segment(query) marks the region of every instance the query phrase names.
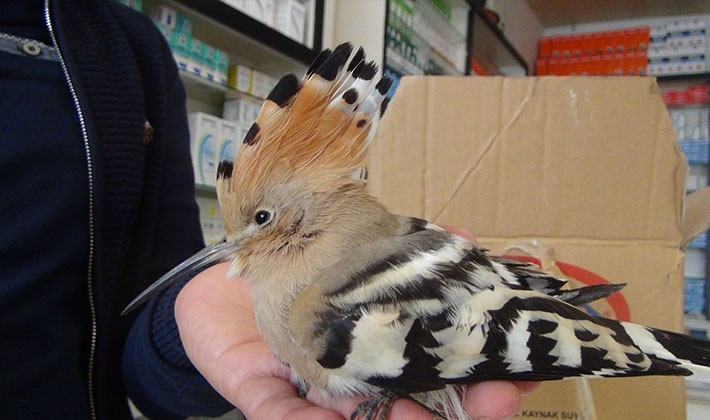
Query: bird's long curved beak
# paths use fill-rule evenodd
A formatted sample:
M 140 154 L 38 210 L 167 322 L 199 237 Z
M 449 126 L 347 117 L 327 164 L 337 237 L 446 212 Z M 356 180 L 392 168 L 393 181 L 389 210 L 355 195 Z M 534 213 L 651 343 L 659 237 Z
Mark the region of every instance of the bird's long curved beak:
M 237 243 L 229 241 L 225 238 L 224 238 L 204 248 L 175 267 L 161 277 L 142 292 L 122 310 L 121 315 L 125 315 L 145 302 L 159 292 L 163 290 L 172 284 L 197 270 L 205 268 L 227 260 L 227 258 L 241 246 Z

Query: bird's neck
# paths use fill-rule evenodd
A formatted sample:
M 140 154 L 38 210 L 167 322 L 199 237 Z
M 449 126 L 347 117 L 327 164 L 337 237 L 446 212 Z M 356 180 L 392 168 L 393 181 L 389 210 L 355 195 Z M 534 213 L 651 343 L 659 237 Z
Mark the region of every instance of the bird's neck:
M 291 347 L 286 316 L 289 312 L 294 300 L 321 271 L 339 261 L 346 255 L 357 252 L 359 247 L 371 243 L 379 237 L 386 236 L 396 231 L 398 224 L 398 220 L 373 198 L 367 195 L 356 197 L 350 193 L 324 204 L 332 207 L 327 210 L 323 223 L 314 235 L 297 247 L 284 248 L 264 256 L 254 256 L 264 261 L 252 260 L 245 274 L 252 284 L 252 295 L 256 309 L 256 321 L 271 349 L 287 349 Z M 276 354 L 277 358 L 284 360 L 294 360 L 299 354 Z

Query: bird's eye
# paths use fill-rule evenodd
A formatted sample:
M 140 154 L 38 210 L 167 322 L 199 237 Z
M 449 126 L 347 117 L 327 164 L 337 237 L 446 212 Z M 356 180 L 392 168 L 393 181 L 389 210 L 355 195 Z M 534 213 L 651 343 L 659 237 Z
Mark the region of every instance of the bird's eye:
M 255 213 L 254 220 L 257 224 L 261 226 L 266 224 L 271 221 L 272 217 L 272 213 L 266 210 L 260 210 Z

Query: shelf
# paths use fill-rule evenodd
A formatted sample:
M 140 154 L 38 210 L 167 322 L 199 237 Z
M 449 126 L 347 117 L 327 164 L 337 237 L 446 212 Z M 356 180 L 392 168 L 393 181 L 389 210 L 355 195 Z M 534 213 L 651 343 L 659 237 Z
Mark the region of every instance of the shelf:
M 676 111 L 688 109 L 688 110 L 693 109 L 701 109 L 710 107 L 710 102 L 689 102 L 687 103 L 676 103 L 672 104 L 666 103 L 665 107 L 672 111 Z
M 685 316 L 684 319 L 684 324 L 686 328 L 690 330 L 707 331 L 710 337 L 710 321 L 706 319 L 697 318 Z
M 442 70 L 436 74 L 462 75 L 465 74 L 465 62 L 457 63 L 452 62 L 452 57 L 447 57 L 446 53 L 439 50 L 439 46 L 450 49 L 458 45 L 464 52 L 465 46 L 465 35 L 459 32 L 454 35 L 448 35 L 446 41 L 446 45 L 432 45 L 432 40 L 436 35 L 423 33 L 405 23 L 398 19 L 391 19 L 388 24 L 403 36 L 413 45 L 418 49 L 423 52 L 427 59 L 432 62 L 434 66 Z M 438 10 L 434 9 L 427 1 L 421 1 L 415 4 L 427 4 L 427 7 L 432 9 L 431 14 L 435 12 L 441 14 Z M 387 52 L 392 52 L 398 55 L 402 60 L 407 60 L 399 53 L 391 48 L 386 48 Z M 431 74 L 428 68 L 420 71 L 424 73 Z M 397 66 L 403 68 L 409 66 L 398 63 Z M 451 31 L 457 31 L 450 23 Z M 408 63 L 415 67 L 416 65 Z M 410 74 L 418 74 L 416 73 L 407 73 Z
M 445 40 L 452 44 L 464 43 L 466 39 L 466 35 L 465 28 L 458 28 L 450 21 L 448 17 L 444 16 L 441 11 L 437 9 L 427 0 L 415 0 L 413 3 L 416 11 L 420 14 L 422 19 L 433 27 L 439 35 L 445 38 Z M 464 2 L 458 7 L 468 7 Z
M 471 56 L 485 66 L 489 67 L 485 69 L 493 74 L 499 74 L 509 76 L 524 76 L 529 74 L 529 70 L 525 61 L 504 35 L 499 28 L 488 21 L 481 10 L 475 8 L 471 20 L 472 29 Z
M 196 195 L 203 197 L 210 198 L 216 198 L 217 196 L 216 188 L 217 187 L 208 185 L 200 184 L 195 184 L 195 191 Z
M 710 80 L 710 73 L 694 74 L 657 77 L 662 95 L 678 139 L 678 144 L 688 163 L 688 171 L 686 188 L 690 191 L 708 186 L 708 164 L 710 153 L 710 140 L 707 136 L 708 113 L 707 92 L 704 87 Z M 708 279 L 710 275 L 710 249 L 708 245 L 708 231 L 701 233 L 688 244 L 685 255 L 685 282 L 684 287 L 685 311 L 691 311 L 693 315 L 685 314 L 685 329 L 693 335 L 710 339 L 710 322 L 706 320 L 708 313 Z M 698 287 L 703 288 L 699 292 Z
M 202 100 L 208 101 L 221 102 L 227 99 L 242 98 L 247 98 L 256 102 L 263 102 L 264 98 L 257 97 L 237 90 L 231 87 L 218 82 L 213 81 L 188 71 L 180 70 L 179 73 L 188 93 L 188 97 L 205 97 Z
M 385 55 L 386 61 L 386 65 L 385 67 L 391 70 L 401 76 L 408 75 L 424 75 L 424 71 L 408 61 L 400 54 L 390 49 L 386 49 Z
M 687 81 L 696 80 L 701 81 L 705 80 L 706 81 L 710 80 L 710 73 L 704 73 L 682 74 L 673 75 L 656 76 L 657 81 L 660 82 L 683 81 Z
M 291 72 L 299 73 L 305 70 L 320 52 L 322 48 L 322 36 L 324 0 L 309 0 L 314 5 L 308 13 L 314 15 L 307 20 L 312 33 L 305 37 L 310 40 L 302 44 L 273 28 L 219 0 L 146 0 L 144 9 L 148 11 L 157 4 L 165 3 L 188 16 L 193 22 L 193 34 L 197 39 L 224 50 L 230 55 L 230 63 L 235 56 L 243 63 L 275 77 Z
M 188 97 L 198 101 L 218 105 L 224 101 L 228 87 L 220 83 L 212 81 L 185 70 L 180 70 L 179 74 L 184 85 Z
M 402 75 L 420 75 L 424 74 L 441 75 L 463 75 L 467 73 L 467 64 L 465 58 L 467 51 L 467 39 L 469 4 L 463 0 L 447 0 L 447 4 L 453 13 L 450 19 L 427 0 L 411 0 L 408 7 L 398 8 L 398 3 L 393 0 L 388 0 L 386 5 L 385 40 L 384 67 Z

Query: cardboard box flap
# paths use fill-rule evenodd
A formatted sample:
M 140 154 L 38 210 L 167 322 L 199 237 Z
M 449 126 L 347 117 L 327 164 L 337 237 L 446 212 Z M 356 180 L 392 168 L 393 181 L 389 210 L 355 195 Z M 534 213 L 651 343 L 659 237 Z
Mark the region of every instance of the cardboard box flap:
M 372 192 L 378 197 L 395 196 L 394 201 L 384 200 L 393 212 L 410 212 L 417 208 L 417 215 L 436 222 L 465 226 L 481 237 L 582 237 L 590 239 L 657 240 L 679 243 L 681 236 L 681 208 L 686 168 L 667 112 L 654 78 L 626 78 L 550 77 L 541 78 L 465 77 L 404 77 L 378 128 L 370 162 Z M 376 173 L 386 165 L 389 179 L 384 184 Z M 398 159 L 382 161 L 384 156 L 400 155 Z
M 683 246 L 686 246 L 697 236 L 710 228 L 710 186 L 697 190 L 687 195 L 684 203 L 685 209 L 682 234 L 683 240 Z

